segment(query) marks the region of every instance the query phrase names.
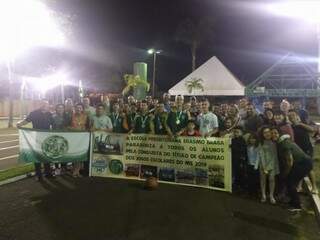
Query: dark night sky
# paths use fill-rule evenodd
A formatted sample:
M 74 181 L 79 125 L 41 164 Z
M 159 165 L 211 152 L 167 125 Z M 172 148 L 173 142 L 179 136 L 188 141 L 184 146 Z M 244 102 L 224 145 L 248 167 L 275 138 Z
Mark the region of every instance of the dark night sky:
M 115 69 L 119 72 L 130 72 L 134 61 L 146 61 L 149 65 L 149 73 L 151 73 L 152 65 L 152 59 L 146 52 L 147 48 L 154 47 L 163 50 L 163 54 L 158 58 L 157 67 L 158 71 L 157 78 L 157 83 L 162 90 L 166 90 L 190 72 L 191 68 L 191 55 L 188 47 L 174 40 L 174 34 L 179 23 L 186 18 L 198 18 L 208 17 L 214 19 L 215 25 L 214 38 L 206 40 L 198 52 L 197 66 L 200 65 L 215 54 L 235 75 L 245 83 L 252 81 L 271 65 L 280 57 L 289 51 L 315 57 L 317 52 L 315 27 L 310 24 L 295 20 L 273 16 L 258 9 L 258 5 L 270 1 L 212 0 L 78 0 L 59 0 L 55 7 L 66 13 L 76 15 L 73 27 L 72 53 L 77 57 L 76 69 L 86 71 L 92 66 L 97 78 L 109 71 L 105 69 Z

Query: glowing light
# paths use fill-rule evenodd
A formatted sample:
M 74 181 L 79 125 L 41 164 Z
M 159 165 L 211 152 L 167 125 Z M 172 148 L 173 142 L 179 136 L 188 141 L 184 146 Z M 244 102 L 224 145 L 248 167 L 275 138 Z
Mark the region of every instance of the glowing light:
M 158 54 L 159 54 L 163 51 L 161 50 L 149 49 L 148 52 L 148 54 L 155 54 L 153 53 Z
M 48 76 L 40 78 L 25 77 L 23 80 L 33 85 L 36 90 L 42 92 L 40 93 L 44 94 L 49 90 L 54 88 L 58 86 L 64 85 L 69 83 L 67 74 L 62 72 L 58 72 L 58 73 Z
M 44 46 L 55 47 L 64 45 L 65 39 L 63 34 L 54 20 L 52 13 L 44 4 L 36 0 L 0 0 L 0 27 L 1 31 L 0 46 L 0 58 L 5 60 L 16 57 L 20 53 L 31 47 L 38 46 Z
M 268 10 L 273 13 L 279 15 L 291 17 L 298 18 L 313 22 L 320 23 L 320 1 L 314 1 L 316 0 L 310 1 L 307 0 L 303 1 L 285 1 L 277 3 L 268 4 L 267 7 Z

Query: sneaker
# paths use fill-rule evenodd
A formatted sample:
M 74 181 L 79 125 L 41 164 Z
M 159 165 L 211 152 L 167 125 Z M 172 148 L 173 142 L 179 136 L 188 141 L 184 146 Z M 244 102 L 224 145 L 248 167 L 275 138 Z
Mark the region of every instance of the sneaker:
M 266 197 L 264 197 L 266 196 L 262 197 L 260 201 L 262 202 L 260 203 L 265 203 L 266 201 Z
M 35 176 L 35 180 L 38 182 L 39 182 L 43 181 L 43 177 L 41 176 Z
M 294 207 L 292 206 L 287 209 L 291 212 L 298 212 L 302 211 L 302 208 L 300 207 Z
M 303 193 L 304 191 L 302 187 L 298 187 L 297 190 L 298 193 Z
M 50 179 L 56 177 L 52 174 L 46 174 L 45 177 Z
M 62 175 L 61 174 L 61 169 L 60 168 L 56 168 L 54 173 L 55 175 L 56 176 Z
M 276 204 L 276 201 L 274 197 L 270 197 L 270 203 L 272 204 Z

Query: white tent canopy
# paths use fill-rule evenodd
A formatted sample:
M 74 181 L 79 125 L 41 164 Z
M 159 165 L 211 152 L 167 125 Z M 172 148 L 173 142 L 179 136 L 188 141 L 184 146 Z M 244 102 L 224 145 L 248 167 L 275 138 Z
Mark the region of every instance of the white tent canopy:
M 174 86 L 168 91 L 172 95 L 190 95 L 213 96 L 243 96 L 245 87 L 219 60 L 217 57 L 214 56 L 206 62 Z M 190 93 L 186 85 L 188 81 L 193 79 L 202 79 L 203 91 L 200 89 L 195 89 Z

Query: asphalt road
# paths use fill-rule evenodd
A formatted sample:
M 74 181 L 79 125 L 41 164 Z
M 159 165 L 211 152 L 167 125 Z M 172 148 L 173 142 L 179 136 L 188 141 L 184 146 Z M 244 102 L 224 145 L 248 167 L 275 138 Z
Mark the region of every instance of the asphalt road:
M 302 213 L 294 215 L 287 210 L 285 206 L 262 204 L 256 199 L 203 189 L 161 184 L 157 190 L 153 191 L 144 190 L 141 182 L 99 178 L 90 178 L 74 179 L 67 175 L 49 181 L 47 179 L 42 183 L 35 182 L 33 178 L 6 185 L 0 187 L 0 217 L 0 234 L 0 240 L 25 240 L 42 239 L 47 240 L 64 239 L 68 240 L 93 239 L 131 240 L 196 239 L 206 240 L 223 239 L 251 240 L 256 239 L 299 240 L 303 239 L 314 240 L 319 239 L 319 228 L 317 224 L 308 198 L 304 198 L 304 205 L 307 210 Z M 18 147 L 19 143 L 17 130 L 0 129 L 0 170 L 17 165 Z
M 43 183 L 36 182 L 32 179 L 27 179 L 0 187 L 0 240 L 86 240 L 90 239 L 101 240 L 175 240 L 179 239 L 188 240 L 200 239 L 205 240 L 257 240 L 268 240 L 272 239 L 283 240 L 319 240 L 319 230 L 313 213 L 309 210 L 299 214 L 292 214 L 284 207 L 277 205 L 263 204 L 256 199 L 210 190 L 172 185 L 162 184 L 154 191 L 145 191 L 141 182 L 130 181 L 102 178 L 85 178 L 75 179 L 67 175 L 50 180 L 45 179 Z
M 18 165 L 19 140 L 18 131 L 15 129 L 0 129 L 0 170 L 6 169 Z

